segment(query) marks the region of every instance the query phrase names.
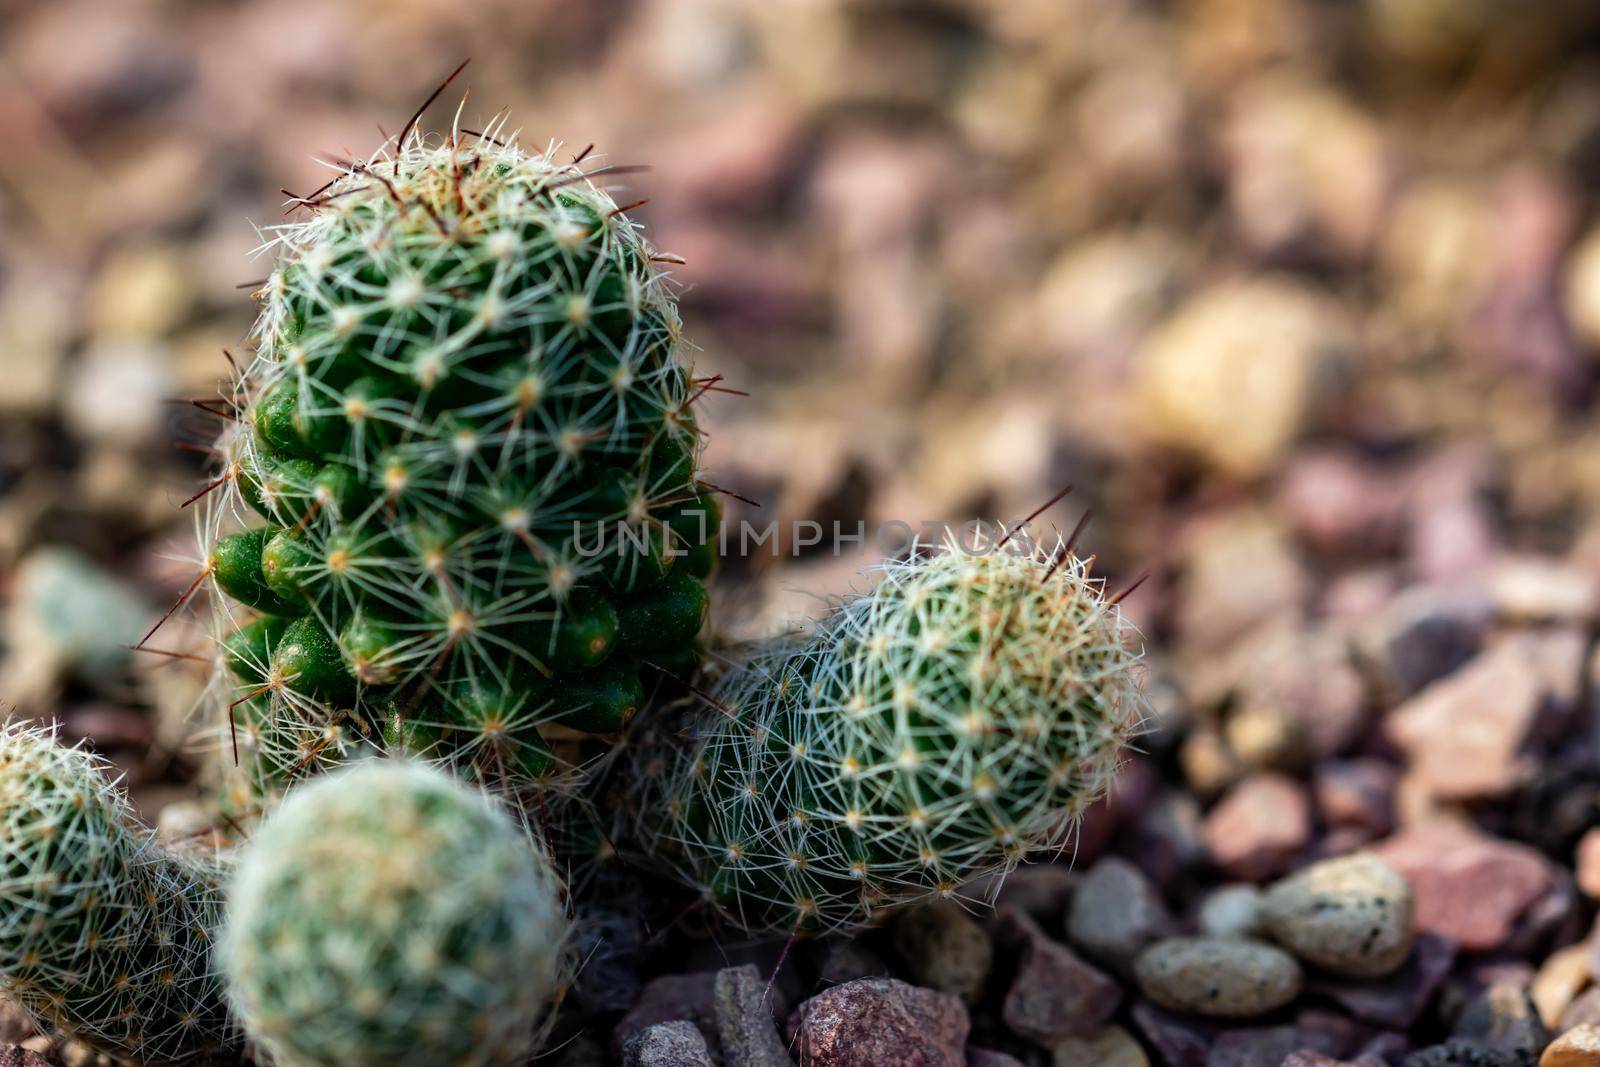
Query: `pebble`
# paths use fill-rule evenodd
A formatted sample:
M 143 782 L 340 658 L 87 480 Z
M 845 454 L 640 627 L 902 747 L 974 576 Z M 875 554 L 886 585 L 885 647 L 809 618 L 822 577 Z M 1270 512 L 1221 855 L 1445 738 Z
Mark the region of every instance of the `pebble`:
M 618 1051 L 625 1049 L 634 1035 L 657 1023 L 688 1020 L 694 1023 L 706 1037 L 715 1037 L 717 1030 L 714 1007 L 716 972 L 696 972 L 687 974 L 659 976 L 646 984 L 638 1001 L 617 1024 L 613 1032 L 613 1044 Z
M 694 1024 L 681 1020 L 654 1024 L 640 1030 L 628 1039 L 623 1048 L 623 1067 L 715 1067 L 704 1038 Z
M 1368 1050 L 1382 1045 L 1372 1027 L 1330 1007 L 1313 1007 L 1297 1011 L 1294 1026 L 1298 1041 L 1297 1048 L 1303 1050 L 1318 1050 L 1329 1054 L 1352 1055 L 1358 1050 Z
M 990 1049 L 978 1048 L 968 1048 L 967 1053 L 966 1067 L 1027 1067 L 1020 1060 L 1006 1053 Z
M 1379 1034 L 1366 1043 L 1359 1051 L 1356 1062 L 1358 1067 L 1387 1067 L 1403 1058 L 1413 1046 L 1403 1034 L 1392 1032 Z
M 1567 870 L 1556 870 L 1555 884 L 1520 917 L 1506 943 L 1506 951 L 1535 961 L 1547 952 L 1550 945 L 1567 944 L 1583 934 L 1585 920 L 1580 896 Z
M 1489 590 L 1500 616 L 1526 622 L 1558 622 L 1585 625 L 1592 620 L 1600 604 L 1593 576 L 1574 564 L 1535 556 L 1507 556 L 1497 562 L 1489 576 Z
M 1265 930 L 1273 939 L 1308 963 L 1337 974 L 1361 977 L 1378 977 L 1395 971 L 1410 953 L 1414 940 L 1414 899 L 1409 883 L 1392 865 L 1368 851 L 1318 862 L 1276 883 L 1262 897 L 1261 916 Z
M 1077 880 L 1070 868 L 1063 864 L 1043 863 L 1022 866 L 1004 878 L 993 898 L 996 912 L 1007 907 L 1012 907 L 1025 912 L 1042 924 L 1054 928 L 1061 920 Z
M 77 438 L 113 448 L 132 448 L 157 439 L 168 418 L 167 398 L 175 391 L 168 369 L 174 361 L 163 347 L 140 344 L 97 345 L 81 354 L 70 376 L 70 387 L 61 400 L 67 426 Z
M 1073 894 L 1066 921 L 1066 933 L 1070 941 L 1091 956 L 1121 969 L 1126 968 L 1146 945 L 1172 931 L 1172 921 L 1155 887 L 1139 868 L 1119 857 L 1106 857 L 1090 869 Z
M 1520 1063 L 1532 1063 L 1550 1041 L 1550 1034 L 1541 1021 L 1525 985 L 1504 982 L 1491 985 L 1471 1000 L 1462 1011 L 1452 1032 L 1452 1039 L 1468 1041 L 1493 1052 L 1507 1055 Z
M 1568 320 L 1579 337 L 1593 346 L 1600 345 L 1600 229 L 1593 229 L 1579 240 L 1565 266 L 1564 287 Z
M 1311 839 L 1311 817 L 1306 790 L 1292 779 L 1274 772 L 1254 775 L 1231 789 L 1205 817 L 1203 835 L 1212 861 L 1229 876 L 1242 881 L 1264 882 L 1286 871 L 1295 857 L 1305 849 Z
M 1539 1067 L 1600 1067 L 1600 1027 L 1586 1025 L 1573 1028 L 1557 1037 L 1545 1050 L 1539 1061 Z
M 787 1030 L 793 1055 L 809 1067 L 965 1067 L 964 1047 L 970 1026 L 966 1010 L 959 998 L 892 979 L 859 979 L 827 990 L 801 1003 L 789 1019 Z
M 1238 708 L 1229 714 L 1224 725 L 1224 740 L 1229 750 L 1247 767 L 1253 770 L 1269 770 L 1298 771 L 1309 762 L 1308 745 L 1303 724 L 1274 706 L 1247 706 Z
M 1580 839 L 1576 847 L 1575 862 L 1575 875 L 1578 887 L 1588 898 L 1600 900 L 1600 827 L 1595 827 L 1586 831 Z
M 89 299 L 89 317 L 97 338 L 124 341 L 142 341 L 164 336 L 181 322 L 190 308 L 194 292 L 193 283 L 187 272 L 183 252 L 175 247 L 160 245 L 132 245 L 117 249 L 105 261 Z
M 713 988 L 715 1022 L 724 1060 L 746 1067 L 790 1067 L 791 1062 L 774 1021 L 768 984 L 753 963 L 725 969 L 717 973 Z
M 59 393 L 58 381 L 64 359 L 70 345 L 77 304 L 70 285 L 39 263 L 9 279 L 0 294 L 0 379 L 7 385 L 0 393 L 0 412 L 12 416 L 41 412 L 49 408 Z
M 1367 683 L 1351 659 L 1347 641 L 1325 630 L 1289 630 L 1255 644 L 1248 653 L 1236 694 L 1237 709 L 1230 718 L 1229 735 L 1235 749 L 1250 762 L 1257 763 L 1246 750 L 1258 746 L 1240 745 L 1240 721 L 1257 720 L 1256 731 L 1280 731 L 1291 750 L 1297 743 L 1319 760 L 1342 754 L 1360 740 L 1367 728 L 1369 700 Z M 1271 717 L 1280 722 L 1275 728 L 1269 724 Z
M 1496 643 L 1463 668 L 1434 683 L 1389 713 L 1384 728 L 1389 739 L 1407 754 L 1410 766 L 1434 796 L 1449 800 L 1476 800 L 1506 796 L 1531 774 L 1535 755 L 1529 751 L 1529 740 L 1567 712 L 1582 665 L 1586 641 L 1575 631 L 1557 631 L 1546 634 L 1519 634 Z
M 1179 746 L 1178 759 L 1186 783 L 1194 795 L 1206 799 L 1217 796 L 1241 780 L 1247 772 L 1247 768 L 1219 731 L 1210 726 L 1202 725 L 1189 732 Z
M 1451 1040 L 1445 1043 L 1420 1050 L 1408 1056 L 1402 1063 L 1402 1067 L 1527 1067 L 1531 1061 L 1525 1061 L 1510 1054 L 1487 1049 L 1468 1041 Z
M 1552 1029 L 1563 1031 L 1577 1027 L 1589 1025 L 1600 1027 L 1600 986 L 1591 986 L 1571 1002 L 1562 1013 L 1557 1023 Z
M 1322 764 L 1316 770 L 1313 783 L 1313 793 L 1317 810 L 1329 827 L 1336 829 L 1357 831 L 1366 841 L 1386 836 L 1394 830 L 1394 796 L 1399 776 L 1392 764 L 1371 757 Z
M 1357 1019 L 1379 1026 L 1408 1029 L 1423 1015 L 1456 960 L 1457 950 L 1454 942 L 1436 934 L 1425 932 L 1418 935 L 1412 954 L 1396 972 L 1381 979 L 1352 979 L 1317 976 L 1310 984 L 1309 991 L 1333 1001 Z
M 1262 894 L 1260 889 L 1248 883 L 1235 883 L 1215 888 L 1202 900 L 1198 912 L 1198 923 L 1202 934 L 1218 937 L 1250 937 L 1260 932 L 1261 917 L 1260 912 Z
M 129 659 L 124 645 L 136 642 L 156 617 L 132 589 L 70 548 L 48 547 L 35 550 L 19 565 L 12 578 L 14 590 L 7 633 L 15 651 L 52 657 L 56 662 L 88 674 L 106 673 Z
M 1121 839 L 1128 855 L 1142 871 L 1158 885 L 1169 887 L 1207 860 L 1207 848 L 1202 836 L 1203 818 L 1198 800 L 1187 792 L 1177 789 L 1163 789 L 1153 796 L 1145 809 L 1123 832 Z
M 1581 943 L 1567 946 L 1551 954 L 1540 967 L 1528 990 L 1541 1019 L 1547 1027 L 1553 1028 L 1557 1026 L 1563 1014 L 1576 998 L 1591 983 L 1591 948 Z
M 910 977 L 919 985 L 959 996 L 970 1005 L 981 998 L 993 960 L 993 946 L 988 932 L 955 901 L 935 900 L 901 912 L 889 926 L 890 942 L 905 964 Z
M 1485 951 L 1499 948 L 1508 938 L 1518 920 L 1556 884 L 1554 866 L 1535 850 L 1517 843 L 1494 838 L 1471 829 L 1440 822 L 1409 829 L 1376 845 L 1373 849 L 1406 877 L 1415 893 L 1417 929 L 1436 932 L 1456 942 L 1463 951 Z
M 1267 1013 L 1292 1001 L 1302 989 L 1302 974 L 1293 957 L 1272 945 L 1235 938 L 1190 937 L 1165 939 L 1147 948 L 1135 961 L 1135 973 L 1142 991 L 1158 1004 L 1170 1010 L 1221 1018 L 1245 1018 Z
M 47 1056 L 52 1063 L 52 1067 L 113 1067 L 113 1061 L 106 1055 L 82 1041 L 62 1036 L 53 1043 L 53 1053 L 41 1051 L 41 1055 Z
M 0 1046 L 0 1067 L 53 1067 L 49 1060 L 35 1051 L 16 1045 Z
M 1306 450 L 1289 459 L 1277 495 L 1296 530 L 1323 551 L 1356 550 L 1366 552 L 1391 550 L 1397 541 L 1404 504 L 1403 486 L 1391 472 L 1345 448 Z
M 1055 1045 L 1052 1051 L 1052 1067 L 1149 1067 L 1149 1060 L 1141 1046 L 1123 1027 L 1113 1025 L 1106 1027 L 1089 1037 L 1068 1039 Z
M 1066 946 L 1049 938 L 1033 920 L 1020 911 L 1007 910 L 1000 916 L 1000 930 L 1005 941 L 1022 943 L 1017 971 L 1002 1005 L 1002 1016 L 1010 1031 L 1044 1046 L 1063 1039 L 1093 1033 L 1108 1020 L 1119 1004 L 1123 993 L 1116 982 L 1080 958 Z
M 1186 450 L 1225 472 L 1247 478 L 1269 471 L 1288 451 L 1314 406 L 1315 386 L 1322 380 L 1321 365 L 1343 331 L 1334 310 L 1305 285 L 1280 278 L 1264 278 L 1213 287 L 1194 297 L 1149 335 L 1138 358 L 1139 422 L 1155 440 Z
M 1295 1026 L 1283 1025 L 1268 1027 L 1255 1027 L 1224 1032 L 1218 1036 L 1207 1058 L 1207 1067 L 1277 1067 L 1294 1052 L 1306 1045 Z M 1325 1051 L 1311 1046 L 1310 1051 Z
M 1475 654 L 1492 616 L 1493 606 L 1486 594 L 1469 590 L 1460 591 L 1421 586 L 1401 592 L 1387 603 L 1373 621 L 1361 630 L 1356 639 L 1392 700 L 1405 699 L 1432 682 L 1451 673 Z
M 37 1034 L 37 1027 L 31 1013 L 24 1007 L 8 996 L 0 995 L 0 1044 L 18 1044 Z
M 1411 475 L 1405 552 L 1409 571 L 1424 584 L 1476 584 L 1494 560 L 1498 547 L 1498 532 L 1488 503 L 1484 499 L 1488 475 L 1487 455 L 1466 444 L 1458 448 L 1439 450 L 1421 460 Z
M 1155 1062 L 1171 1067 L 1203 1067 L 1216 1032 L 1215 1024 L 1195 1017 L 1168 1013 L 1149 1001 L 1141 999 L 1133 1005 L 1130 1015 L 1145 1045 L 1153 1051 Z
M 1185 548 L 1176 617 L 1179 645 L 1193 655 L 1225 660 L 1239 638 L 1261 626 L 1299 620 L 1311 583 L 1291 535 L 1279 516 L 1266 508 L 1241 508 L 1205 519 L 1190 532 Z M 1198 664 L 1182 669 L 1184 694 L 1199 705 L 1225 696 L 1236 680 L 1236 668 L 1219 663 L 1227 668 L 1215 679 Z

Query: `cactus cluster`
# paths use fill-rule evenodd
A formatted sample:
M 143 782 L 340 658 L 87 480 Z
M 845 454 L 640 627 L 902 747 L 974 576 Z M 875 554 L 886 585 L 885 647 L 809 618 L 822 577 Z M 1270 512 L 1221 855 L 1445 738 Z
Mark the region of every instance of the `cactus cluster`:
M 573 762 L 554 740 L 616 733 L 641 704 L 652 679 L 684 677 L 697 664 L 718 505 L 695 475 L 700 435 L 691 409 L 698 388 L 684 359 L 675 305 L 656 256 L 622 208 L 589 179 L 601 171 L 515 148 L 494 130 L 440 141 L 414 134 L 298 203 L 306 217 L 270 231 L 276 264 L 262 288 L 254 358 L 234 386 L 235 418 L 219 444 L 221 467 L 206 506 L 204 571 L 227 596 L 216 598 L 227 697 L 220 746 L 244 769 L 245 802 L 361 748 L 404 751 L 468 770 L 480 781 L 519 788 Z
M 1052 554 L 1002 538 L 969 553 L 954 545 L 883 566 L 875 589 L 842 603 L 810 634 L 767 647 L 725 676 L 679 727 L 645 730 L 632 750 L 629 788 L 638 794 L 636 836 L 650 855 L 668 860 L 687 883 L 702 890 L 736 925 L 751 931 L 810 932 L 858 928 L 876 922 L 886 909 L 933 894 L 948 894 L 978 875 L 1007 871 L 1032 852 L 1066 846 L 1073 823 L 1112 781 L 1124 746 L 1142 720 L 1143 699 L 1131 668 L 1138 655 L 1133 630 L 1084 561 L 1064 549 Z
M 904 904 L 1067 844 L 1074 821 L 1106 788 L 1141 717 L 1135 632 L 1069 544 L 1046 553 L 1010 535 L 884 565 L 873 590 L 845 601 L 812 631 L 765 645 L 675 716 L 635 724 L 618 771 L 626 819 L 581 768 L 627 729 L 655 683 L 696 671 L 719 507 L 697 472 L 700 436 L 691 405 L 712 383 L 693 380 L 659 258 L 582 162 L 519 150 L 501 130 L 427 138 L 407 130 L 297 205 L 305 217 L 272 231 L 253 360 L 237 374 L 214 482 L 199 494 L 204 563 L 217 621 L 216 721 L 225 813 L 266 814 L 232 868 L 224 913 L 221 867 L 163 852 L 138 830 L 91 758 L 21 728 L 0 735 L 0 827 L 5 845 L 0 975 L 23 1003 L 120 1055 L 184 1060 L 229 1047 L 229 1008 L 261 1056 L 284 1067 L 512 1067 L 538 1048 L 570 983 L 575 945 L 637 932 L 616 867 L 602 871 L 620 839 L 670 868 L 744 930 L 801 933 L 859 928 Z M 579 922 L 569 918 L 553 854 L 578 866 Z
M 371 760 L 294 789 L 242 854 L 227 900 L 227 922 L 220 946 L 230 1001 L 250 1038 L 285 1067 L 434 1067 L 496 1067 L 523 1063 L 542 1038 L 542 1022 L 565 982 L 568 927 L 556 878 L 543 854 L 493 799 L 433 768 L 402 760 Z
M 116 1058 L 193 1065 L 223 1058 L 233 1044 L 210 947 L 222 904 L 222 867 L 204 857 L 168 853 L 134 823 L 129 803 L 109 775 L 109 764 L 85 751 L 56 744 L 52 731 L 20 721 L 0 726 L 0 988 L 48 1027 L 65 1031 Z

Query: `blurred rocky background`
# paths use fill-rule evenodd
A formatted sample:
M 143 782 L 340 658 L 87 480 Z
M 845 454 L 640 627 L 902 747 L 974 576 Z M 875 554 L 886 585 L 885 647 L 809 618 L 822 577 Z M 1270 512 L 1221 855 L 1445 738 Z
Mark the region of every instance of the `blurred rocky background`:
M 1578 944 L 1600 888 L 1600 776 L 1593 701 L 1600 551 L 1600 217 L 1600 6 L 1585 0 L 260 0 L 0 0 L 0 696 L 24 714 L 48 714 L 119 761 L 148 812 L 187 791 L 183 728 L 205 642 L 181 616 L 149 642 L 172 655 L 127 653 L 197 574 L 195 535 L 181 504 L 201 483 L 212 417 L 183 401 L 212 396 L 249 328 L 259 232 L 332 174 L 321 158 L 364 156 L 465 56 L 473 62 L 424 120 L 447 129 L 462 86 L 469 128 L 508 106 L 525 144 L 597 145 L 595 161 L 652 166 L 615 184 L 677 267 L 699 368 L 752 395 L 708 397 L 709 477 L 761 507 L 731 501 L 730 522 L 1019 519 L 1070 482 L 1077 490 L 1040 519 L 1066 530 L 1093 508 L 1083 545 L 1114 584 L 1153 572 L 1127 604 L 1148 635 L 1159 722 L 1121 800 L 1088 829 L 1080 867 L 1107 848 L 1130 857 L 1179 915 L 1205 883 L 1274 878 L 1302 860 L 1377 839 L 1416 885 L 1424 928 L 1466 953 L 1456 1008 L 1493 984 L 1470 967 L 1510 954 L 1525 985 L 1553 950 Z M 848 587 L 868 558 L 785 541 L 723 567 L 717 622 L 732 635 L 767 631 Z M 1539 1011 L 1553 1028 L 1590 980 L 1569 952 L 1565 970 Z M 1446 1035 L 1449 1004 L 1405 1020 Z

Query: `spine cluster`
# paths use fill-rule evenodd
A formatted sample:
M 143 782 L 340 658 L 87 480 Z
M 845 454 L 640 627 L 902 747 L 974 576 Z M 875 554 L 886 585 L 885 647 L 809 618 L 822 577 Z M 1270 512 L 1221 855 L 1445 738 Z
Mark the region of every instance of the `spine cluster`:
M 58 745 L 50 732 L 21 722 L 0 726 L 0 988 L 49 1028 L 68 1032 L 115 1058 L 188 1065 L 222 1059 L 233 1044 L 210 948 L 222 905 L 222 867 L 201 857 L 168 853 L 135 824 L 126 796 L 113 784 L 107 763 L 87 752 Z
M 882 566 L 875 589 L 839 605 L 810 635 L 780 640 L 725 676 L 676 731 L 645 731 L 633 751 L 630 787 L 640 793 L 636 836 L 650 855 L 667 860 L 743 929 L 782 932 L 849 929 L 870 925 L 888 908 L 932 894 L 950 894 L 975 876 L 1009 870 L 1032 852 L 1066 847 L 1073 823 L 1109 786 L 1126 744 L 1142 720 L 1143 699 L 1133 674 L 1136 635 L 1085 563 L 1061 546 L 1052 554 L 1002 541 L 976 554 L 955 547 Z

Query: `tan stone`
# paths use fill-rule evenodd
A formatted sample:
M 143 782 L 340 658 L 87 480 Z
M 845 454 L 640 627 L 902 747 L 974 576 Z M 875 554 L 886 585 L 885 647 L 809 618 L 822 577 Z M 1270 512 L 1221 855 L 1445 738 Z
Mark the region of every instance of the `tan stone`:
M 1414 940 L 1414 896 L 1408 881 L 1388 863 L 1369 851 L 1325 860 L 1301 870 L 1271 887 L 1262 898 L 1261 916 L 1264 927 L 1278 943 L 1306 961 L 1339 974 L 1363 977 L 1387 975 L 1400 966 L 1409 954 Z
M 1304 982 L 1301 970 L 1291 955 L 1271 945 L 1238 938 L 1187 937 L 1166 939 L 1148 947 L 1134 962 L 1135 977 L 1144 994 L 1166 1010 L 1219 1018 L 1248 1018 L 1270 1012 L 1296 999 Z
M 122 247 L 110 255 L 100 271 L 89 300 L 89 317 L 95 334 L 100 340 L 143 341 L 161 337 L 183 321 L 191 306 L 193 288 L 181 250 L 160 244 Z
M 1219 286 L 1194 298 L 1150 335 L 1139 356 L 1138 389 L 1142 424 L 1157 441 L 1191 452 L 1214 467 L 1237 476 L 1248 477 L 1267 472 L 1300 434 L 1315 404 L 1323 364 L 1335 358 L 1343 346 L 1344 326 L 1331 307 L 1309 288 L 1279 277 Z
M 1600 347 L 1600 228 L 1595 228 L 1586 235 L 1567 260 L 1564 282 L 1565 307 L 1569 321 L 1581 338 L 1591 346 Z
M 1576 856 L 1575 860 L 1577 885 L 1582 892 L 1593 899 L 1600 899 L 1600 828 L 1592 828 L 1583 835 L 1576 848 Z
M 1546 1048 L 1539 1062 L 1539 1067 L 1600 1067 L 1600 1027 L 1592 1025 L 1583 1025 L 1574 1028 L 1561 1035 Z
M 1054 1046 L 1052 1064 L 1057 1067 L 1149 1067 L 1149 1060 L 1140 1046 L 1124 1028 L 1115 1025 L 1105 1027 L 1090 1037 L 1069 1039 Z
M 1541 1019 L 1548 1028 L 1555 1029 L 1562 1015 L 1575 998 L 1590 984 L 1590 948 L 1584 944 L 1574 944 L 1558 951 L 1549 956 L 1540 968 L 1529 987 L 1529 994 Z

